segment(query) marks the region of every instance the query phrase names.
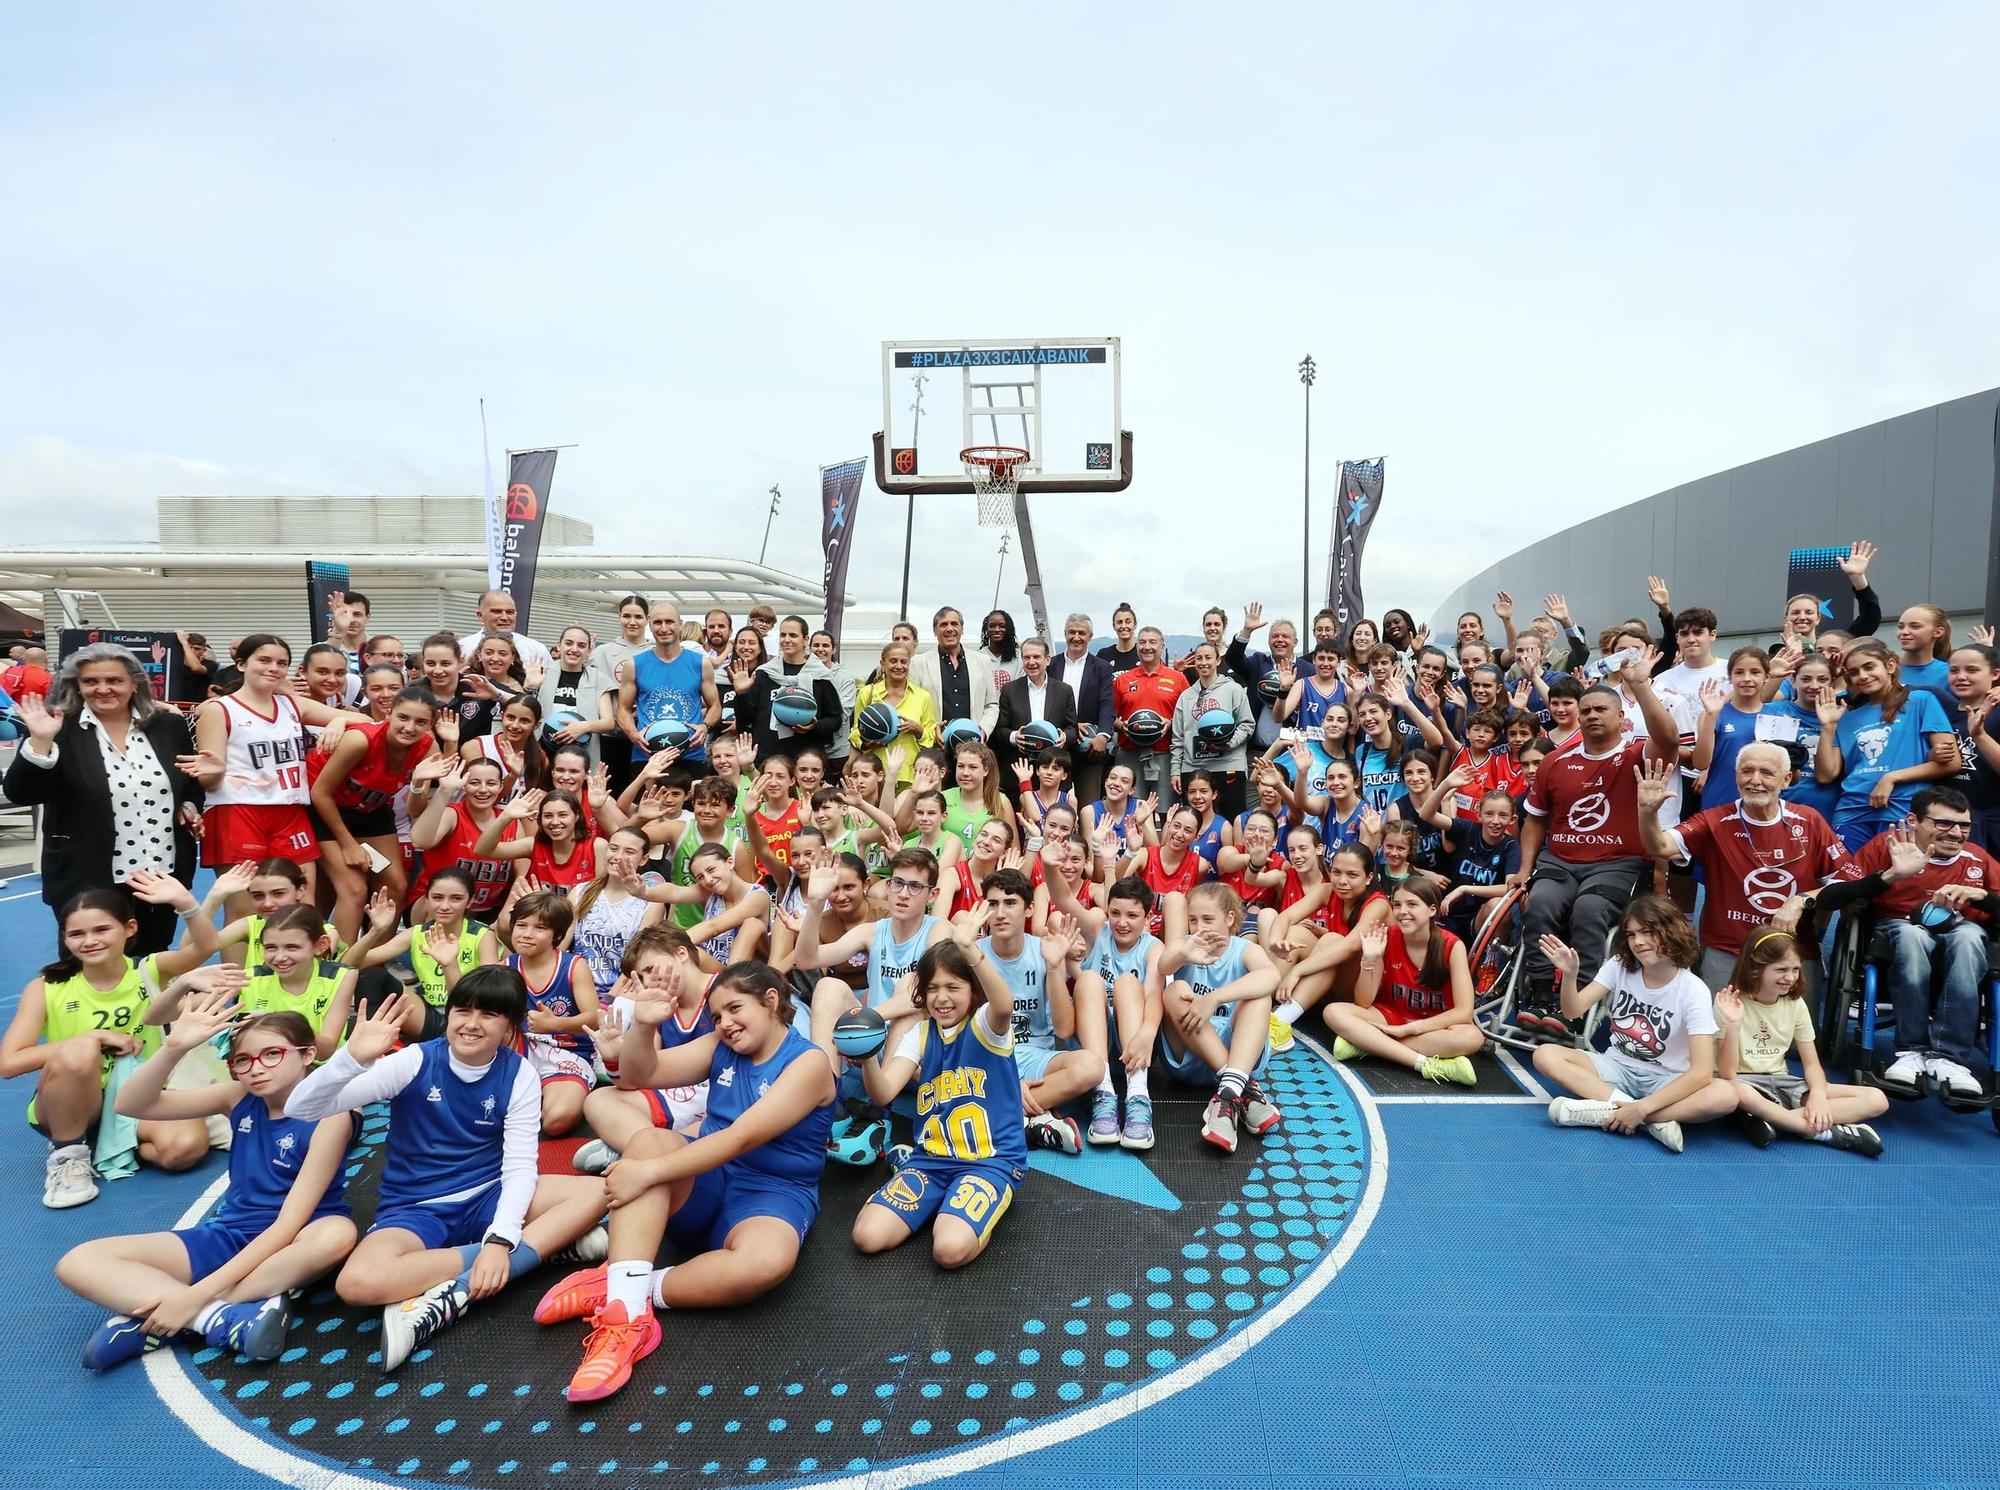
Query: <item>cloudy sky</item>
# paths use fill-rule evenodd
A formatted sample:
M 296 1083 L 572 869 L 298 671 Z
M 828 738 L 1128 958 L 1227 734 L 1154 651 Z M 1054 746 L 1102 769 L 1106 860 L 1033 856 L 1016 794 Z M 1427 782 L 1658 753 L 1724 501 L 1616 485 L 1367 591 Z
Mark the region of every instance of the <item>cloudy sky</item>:
M 555 505 L 594 522 L 603 543 L 755 557 L 771 483 L 785 490 L 771 562 L 817 573 L 816 466 L 861 453 L 880 422 L 881 339 L 1120 334 L 1140 478 L 1124 502 L 1044 501 L 1036 517 L 1052 611 L 1117 602 L 1186 631 L 1205 602 L 1298 604 L 1301 354 L 1316 356 L 1314 470 L 1328 495 L 1339 458 L 1387 455 L 1389 493 L 1368 554 L 1368 606 L 1426 609 L 1462 575 L 1542 534 L 1670 484 L 2000 381 L 1999 119 L 1989 75 L 2000 19 L 1991 6 L 1677 8 L 1107 4 L 729 6 L 239 5 L 9 6 L 0 17 L 0 133 L 13 227 L 0 240 L 0 546 L 152 534 L 158 493 L 464 493 L 478 489 L 480 396 L 498 446 L 565 441 Z M 920 504 L 913 610 L 991 598 L 995 547 L 962 497 Z M 895 599 L 903 504 L 867 488 L 850 586 L 860 599 Z M 1011 558 L 1002 601 L 1026 610 Z

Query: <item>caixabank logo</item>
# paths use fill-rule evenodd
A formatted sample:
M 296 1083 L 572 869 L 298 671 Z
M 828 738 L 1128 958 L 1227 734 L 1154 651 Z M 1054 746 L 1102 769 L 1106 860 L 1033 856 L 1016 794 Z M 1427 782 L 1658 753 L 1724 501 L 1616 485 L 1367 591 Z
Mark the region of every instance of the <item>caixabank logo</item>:
M 380 1311 L 348 1308 L 322 1288 L 303 1303 L 279 1361 L 252 1364 L 211 1349 L 150 1355 L 146 1371 L 163 1400 L 218 1453 L 280 1482 L 328 1487 L 431 1484 L 497 1487 L 541 1483 L 883 1486 L 939 1481 L 1064 1441 L 1152 1407 L 1242 1357 L 1325 1289 L 1366 1232 L 1387 1169 L 1373 1109 L 1309 1040 L 1272 1061 L 1266 1085 L 1286 1115 L 1281 1130 L 1226 1157 L 1197 1138 L 1204 1093 L 1157 1084 L 1155 1150 L 1039 1155 L 985 1256 L 958 1273 L 936 1269 L 923 1236 L 891 1253 L 864 1258 L 848 1242 L 852 1219 L 885 1172 L 828 1169 L 819 1221 L 790 1280 L 768 1298 L 736 1311 L 663 1313 L 664 1341 L 617 1397 L 577 1408 L 562 1393 L 580 1355 L 585 1325 L 535 1326 L 532 1302 L 558 1274 L 545 1268 L 470 1313 L 390 1377 L 379 1374 Z M 367 1214 L 386 1118 L 371 1112 L 349 1170 L 359 1216 Z M 188 1224 L 218 1199 L 213 1193 L 189 1213 Z

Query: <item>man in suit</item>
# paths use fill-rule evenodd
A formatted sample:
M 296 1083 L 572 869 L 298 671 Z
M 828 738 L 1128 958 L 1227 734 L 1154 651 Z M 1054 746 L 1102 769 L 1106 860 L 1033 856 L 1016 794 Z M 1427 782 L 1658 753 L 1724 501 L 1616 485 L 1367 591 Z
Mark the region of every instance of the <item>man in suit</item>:
M 1104 775 L 1111 761 L 1115 742 L 1112 735 L 1115 668 L 1100 655 L 1091 653 L 1089 646 L 1095 631 L 1090 617 L 1077 612 L 1066 619 L 1064 630 L 1067 651 L 1051 663 L 1052 676 L 1067 684 L 1075 700 L 1076 721 L 1091 732 L 1078 731 L 1078 742 L 1070 747 L 1073 758 L 1072 778 L 1079 807 L 1101 799 Z
M 935 703 L 940 726 L 959 718 L 969 718 L 979 725 L 990 745 L 994 743 L 999 698 L 992 682 L 991 664 L 978 652 L 963 648 L 963 617 L 954 607 L 944 607 L 935 614 L 933 626 L 937 645 L 912 658 L 909 680 L 929 693 Z
M 1074 697 L 1067 684 L 1050 675 L 1048 642 L 1040 637 L 1032 637 L 1020 644 L 1021 676 L 1010 680 L 1000 692 L 995 729 L 990 743 L 1000 759 L 1009 790 L 1013 788 L 1013 764 L 1025 756 L 1016 742 L 1016 733 L 1029 722 L 1043 719 L 1063 732 L 1059 747 L 1075 756 L 1077 712 Z

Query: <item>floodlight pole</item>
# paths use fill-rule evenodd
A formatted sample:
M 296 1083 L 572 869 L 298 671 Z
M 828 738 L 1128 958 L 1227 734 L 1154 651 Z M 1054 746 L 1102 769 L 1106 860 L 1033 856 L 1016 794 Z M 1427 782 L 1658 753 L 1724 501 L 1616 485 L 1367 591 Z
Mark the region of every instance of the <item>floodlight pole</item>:
M 1302 553 L 1302 592 L 1301 625 L 1310 628 L 1311 605 L 1310 544 L 1311 503 L 1310 488 L 1310 394 L 1316 375 L 1316 365 L 1309 353 L 1298 365 L 1299 376 L 1305 390 L 1304 421 L 1304 472 Z
M 770 501 L 767 517 L 767 524 L 760 550 L 758 563 L 761 567 L 765 561 L 772 524 L 781 502 L 781 490 L 775 482 L 769 489 Z

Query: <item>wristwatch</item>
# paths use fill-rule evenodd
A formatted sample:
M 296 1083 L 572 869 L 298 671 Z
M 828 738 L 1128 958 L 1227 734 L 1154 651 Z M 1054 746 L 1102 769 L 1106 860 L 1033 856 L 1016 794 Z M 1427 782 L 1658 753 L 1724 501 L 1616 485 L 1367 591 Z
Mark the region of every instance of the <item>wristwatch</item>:
M 519 1244 L 497 1233 L 489 1232 L 482 1240 L 484 1245 L 500 1245 L 511 1253 Z

